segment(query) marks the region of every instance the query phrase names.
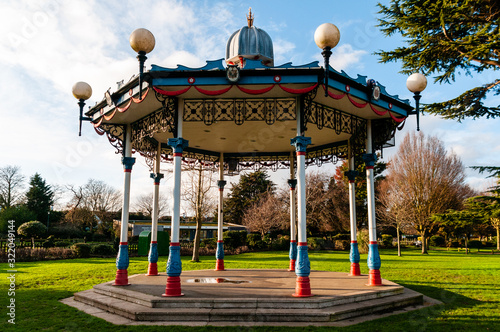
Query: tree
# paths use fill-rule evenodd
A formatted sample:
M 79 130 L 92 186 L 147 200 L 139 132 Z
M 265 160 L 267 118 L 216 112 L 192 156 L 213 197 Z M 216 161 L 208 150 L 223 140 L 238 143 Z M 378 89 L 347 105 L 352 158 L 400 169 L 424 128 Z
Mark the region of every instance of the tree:
M 0 168 L 0 210 L 5 208 L 9 208 L 20 203 L 23 197 L 22 190 L 24 186 L 24 182 L 25 178 L 20 172 L 20 167 L 8 165 L 4 167 Z
M 459 210 L 462 206 L 463 199 L 474 195 L 473 191 L 465 182 L 465 173 L 463 164 L 455 154 L 446 152 L 443 142 L 433 136 L 426 137 L 422 132 L 418 134 L 407 134 L 401 144 L 396 155 L 390 160 L 386 180 L 393 196 L 401 198 L 401 205 L 404 210 L 407 225 L 412 227 L 422 236 L 422 253 L 426 255 L 428 246 L 428 238 L 438 224 L 430 218 L 433 214 L 442 213 L 450 209 Z
M 38 221 L 31 221 L 24 223 L 19 227 L 17 231 L 19 235 L 20 235 L 31 238 L 32 242 L 32 248 L 35 249 L 35 243 L 34 239 L 38 237 L 42 237 L 47 232 L 47 228 L 45 225 Z
M 22 224 L 31 220 L 36 219 L 36 214 L 28 209 L 25 204 L 21 204 L 7 208 L 5 208 L 0 211 L 0 233 L 7 234 L 9 224 L 8 223 L 9 220 L 15 220 L 15 226 L 18 227 Z
M 136 199 L 135 204 L 135 210 L 142 213 L 146 216 L 151 218 L 153 209 L 153 193 L 149 194 L 145 194 L 141 195 Z M 160 192 L 158 203 L 158 215 L 159 217 L 168 212 L 169 208 L 168 206 L 168 202 Z
M 65 219 L 70 222 L 79 224 L 88 229 L 93 234 L 96 229 L 104 234 L 111 232 L 112 228 L 113 216 L 121 207 L 121 193 L 101 180 L 89 179 L 85 185 L 77 187 L 71 185 L 67 187 L 73 196 L 68 206 L 69 210 L 66 215 Z
M 436 223 L 441 225 L 447 227 L 452 230 L 453 237 L 459 238 L 463 237 L 465 240 L 465 248 L 468 249 L 468 241 L 470 236 L 474 229 L 475 225 L 482 222 L 483 218 L 479 215 L 471 211 L 466 209 L 461 211 L 453 210 L 449 210 L 445 213 L 438 213 L 431 216 L 431 220 Z
M 472 205 L 482 212 L 488 224 L 492 226 L 496 231 L 497 246 L 497 250 L 500 250 L 500 174 L 496 174 L 497 182 L 495 186 L 487 193 L 488 195 L 477 196 L 469 199 L 470 204 Z
M 408 74 L 418 71 L 428 75 L 437 74 L 435 81 L 441 83 L 449 83 L 455 80 L 456 74 L 463 72 L 467 75 L 500 69 L 500 3 L 496 0 L 438 0 L 434 1 L 420 0 L 392 0 L 389 6 L 378 4 L 382 16 L 379 20 L 379 25 L 387 36 L 401 34 L 406 40 L 406 45 L 390 51 L 380 51 L 381 62 L 402 61 L 403 65 L 402 73 Z M 500 79 L 495 79 L 491 82 L 475 87 L 448 101 L 425 105 L 423 110 L 450 119 L 462 120 L 467 117 L 477 118 L 481 117 L 496 118 L 500 116 L 500 105 L 488 106 L 483 103 L 487 96 L 500 93 Z
M 399 189 L 391 186 L 397 185 L 396 182 L 389 179 L 380 182 L 378 186 L 378 204 L 376 206 L 378 220 L 377 223 L 378 226 L 388 226 L 396 228 L 396 232 L 398 251 L 398 256 L 401 256 L 401 247 L 400 243 L 401 231 L 407 231 L 408 227 L 407 222 L 408 217 L 407 212 L 408 212 L 405 208 L 405 201 L 404 197 L 398 195 Z
M 46 181 L 36 172 L 35 175 L 31 177 L 29 190 L 26 194 L 27 201 L 26 204 L 29 210 L 33 211 L 36 215 L 36 219 L 44 223 L 46 223 L 48 219 L 48 213 L 51 207 L 54 203 L 54 193 L 50 185 L 46 184 Z
M 242 224 L 244 212 L 247 209 L 254 203 L 259 200 L 264 193 L 268 192 L 274 192 L 275 186 L 271 180 L 269 180 L 269 175 L 264 171 L 257 171 L 255 172 L 241 175 L 240 178 L 239 183 L 233 184 L 229 194 L 229 196 L 224 205 L 224 221 L 238 224 Z
M 182 197 L 187 203 L 189 208 L 194 212 L 197 225 L 194 241 L 192 261 L 199 262 L 199 252 L 202 224 L 205 217 L 214 210 L 217 203 L 215 197 L 212 193 L 212 186 L 214 182 L 213 173 L 203 169 L 202 164 L 198 164 L 192 167 L 191 167 L 183 184 Z
M 252 204 L 245 212 L 243 219 L 243 225 L 245 225 L 250 232 L 259 232 L 263 238 L 266 233 L 288 228 L 289 226 L 289 212 L 287 208 L 287 205 L 274 194 L 270 193 L 266 193 L 257 201 Z

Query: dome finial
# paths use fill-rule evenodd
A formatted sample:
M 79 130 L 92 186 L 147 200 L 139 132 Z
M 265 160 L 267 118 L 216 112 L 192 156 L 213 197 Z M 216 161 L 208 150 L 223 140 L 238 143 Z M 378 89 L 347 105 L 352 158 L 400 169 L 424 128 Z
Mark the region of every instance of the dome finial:
M 250 29 L 253 25 L 254 15 L 253 17 L 251 10 L 251 6 L 249 9 L 249 12 L 247 16 L 246 16 L 247 18 L 248 26 Z

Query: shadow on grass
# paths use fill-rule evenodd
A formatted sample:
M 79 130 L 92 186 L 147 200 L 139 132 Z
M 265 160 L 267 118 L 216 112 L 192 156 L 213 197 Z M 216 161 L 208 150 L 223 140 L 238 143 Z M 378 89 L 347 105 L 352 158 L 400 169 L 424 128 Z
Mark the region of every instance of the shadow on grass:
M 496 326 L 499 322 L 493 318 L 483 317 L 478 317 L 477 313 L 479 309 L 474 307 L 483 305 L 484 302 L 464 296 L 448 290 L 428 285 L 406 283 L 400 282 L 399 284 L 410 289 L 414 290 L 443 303 L 442 305 L 435 305 L 402 314 L 384 318 L 371 322 L 367 322 L 357 325 L 358 330 L 362 330 L 366 327 L 371 326 L 385 326 L 381 331 L 469 331 L 480 331 L 492 326 Z

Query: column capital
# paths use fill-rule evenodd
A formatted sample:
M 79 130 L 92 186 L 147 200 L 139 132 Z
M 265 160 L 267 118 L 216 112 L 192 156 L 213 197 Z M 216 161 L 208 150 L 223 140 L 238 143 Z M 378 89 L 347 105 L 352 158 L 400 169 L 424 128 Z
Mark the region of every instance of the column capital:
M 375 163 L 377 160 L 377 155 L 374 153 L 366 153 L 362 155 L 362 157 L 365 163 L 366 167 L 370 167 L 373 168 Z
M 164 174 L 162 173 L 150 173 L 150 178 L 152 178 L 153 179 L 155 184 L 159 184 L 161 179 L 164 178 Z
M 129 172 L 131 171 L 136 159 L 133 157 L 122 157 L 122 163 L 126 172 L 128 171 Z
M 227 181 L 223 180 L 219 180 L 217 181 L 217 185 L 219 189 L 219 190 L 223 190 L 225 185 L 227 184 Z
M 297 184 L 297 180 L 295 179 L 291 179 L 287 180 L 287 182 L 291 190 L 294 190 Z
M 182 138 L 169 138 L 167 144 L 171 147 L 173 148 L 173 152 L 176 153 L 182 153 L 185 148 L 188 147 L 188 143 L 189 141 Z
M 345 173 L 345 174 L 347 177 L 349 181 L 355 181 L 355 177 L 359 174 L 359 172 L 354 170 L 350 170 L 346 172 Z
M 307 145 L 310 145 L 311 143 L 311 137 L 297 136 L 291 139 L 291 145 L 294 146 L 295 146 L 297 152 L 306 152 Z

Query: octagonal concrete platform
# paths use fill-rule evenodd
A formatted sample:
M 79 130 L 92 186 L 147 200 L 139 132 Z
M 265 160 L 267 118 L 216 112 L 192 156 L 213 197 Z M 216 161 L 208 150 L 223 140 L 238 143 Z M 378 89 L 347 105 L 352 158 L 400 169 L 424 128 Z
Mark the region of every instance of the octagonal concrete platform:
M 183 297 L 161 297 L 165 289 L 166 275 L 153 276 L 137 275 L 129 277 L 130 286 L 112 286 L 113 281 L 97 285 L 92 289 L 77 293 L 72 298 L 63 300 L 63 302 L 117 324 L 190 325 L 194 326 L 211 325 L 291 325 L 295 326 L 308 325 L 345 325 L 376 318 L 392 313 L 419 308 L 423 306 L 438 303 L 429 298 L 424 301 L 423 295 L 384 279 L 382 287 L 367 287 L 368 276 L 352 277 L 339 272 L 310 271 L 311 286 L 314 297 L 296 298 L 292 296 L 295 288 L 295 274 L 284 270 L 240 270 L 215 271 L 211 270 L 183 271 L 181 278 Z M 210 283 L 191 282 L 196 280 L 210 281 Z

